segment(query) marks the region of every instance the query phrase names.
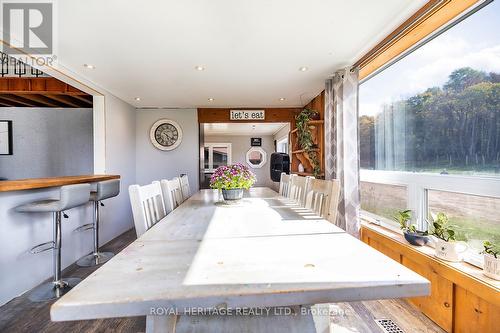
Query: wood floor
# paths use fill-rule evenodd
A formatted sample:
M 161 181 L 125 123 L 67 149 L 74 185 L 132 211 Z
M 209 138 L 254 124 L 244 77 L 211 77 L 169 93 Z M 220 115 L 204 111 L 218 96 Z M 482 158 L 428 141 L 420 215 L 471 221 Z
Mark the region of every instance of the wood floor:
M 49 308 L 53 302 L 37 303 L 30 302 L 25 294 L 0 307 L 0 332 L 13 332 L 17 333 L 26 332 L 34 333 L 51 332 L 65 333 L 72 332 L 84 333 L 89 332 L 128 332 L 133 333 L 145 331 L 145 317 L 67 322 L 50 322 Z M 330 332 L 337 333 L 349 332 L 370 333 L 383 333 L 374 320 L 384 318 L 391 319 L 399 325 L 406 333 L 421 332 L 445 332 L 412 306 L 403 300 L 382 300 L 380 301 L 372 301 L 330 304 Z M 136 238 L 133 228 L 103 246 L 103 251 L 119 252 Z M 63 276 L 70 276 L 84 278 L 92 273 L 97 268 L 83 268 L 73 265 L 64 270 Z

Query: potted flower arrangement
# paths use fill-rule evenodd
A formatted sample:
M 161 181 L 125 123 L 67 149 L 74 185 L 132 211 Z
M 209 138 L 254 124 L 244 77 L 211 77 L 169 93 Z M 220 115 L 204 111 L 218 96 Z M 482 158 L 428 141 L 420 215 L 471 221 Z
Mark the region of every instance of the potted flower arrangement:
M 248 189 L 255 183 L 256 179 L 254 173 L 250 171 L 248 167 L 240 163 L 237 163 L 232 165 L 218 167 L 215 171 L 210 180 L 210 187 L 212 188 L 221 190 L 223 195 L 224 200 L 238 200 L 242 198 L 244 189 Z
M 410 223 L 411 217 L 411 210 L 401 210 L 403 211 L 398 211 L 397 215 L 393 217 L 400 225 L 400 229 L 403 231 L 404 237 L 411 245 L 420 246 L 427 244 L 429 239 L 427 236 L 428 235 L 427 231 L 421 231 L 417 230 L 415 226 Z
M 484 265 L 483 267 L 484 271 L 484 275 L 485 275 L 496 280 L 500 280 L 500 248 L 499 246 L 488 241 L 483 242 L 484 249 L 482 252 L 484 255 Z
M 458 262 L 462 260 L 461 254 L 467 250 L 468 246 L 465 242 L 456 240 L 456 234 L 453 226 L 449 224 L 449 219 L 445 214 L 440 212 L 436 216 L 433 220 L 433 228 L 432 235 L 436 237 L 435 246 L 435 256 L 441 259 L 448 261 L 454 262 Z

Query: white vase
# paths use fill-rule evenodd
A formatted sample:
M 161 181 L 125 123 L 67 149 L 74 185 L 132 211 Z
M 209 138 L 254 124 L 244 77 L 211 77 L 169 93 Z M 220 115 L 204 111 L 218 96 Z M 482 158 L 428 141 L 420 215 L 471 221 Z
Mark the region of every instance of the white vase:
M 488 254 L 484 254 L 484 262 L 483 271 L 484 275 L 496 280 L 500 280 L 500 258 L 496 258 L 492 255 Z
M 447 242 L 441 239 L 437 239 L 435 243 L 435 256 L 441 259 L 452 262 L 458 262 L 462 260 L 462 255 L 468 248 L 467 242 L 459 241 L 449 241 Z
M 303 173 L 305 169 L 304 170 L 304 166 L 300 163 L 299 162 L 298 168 L 298 172 Z

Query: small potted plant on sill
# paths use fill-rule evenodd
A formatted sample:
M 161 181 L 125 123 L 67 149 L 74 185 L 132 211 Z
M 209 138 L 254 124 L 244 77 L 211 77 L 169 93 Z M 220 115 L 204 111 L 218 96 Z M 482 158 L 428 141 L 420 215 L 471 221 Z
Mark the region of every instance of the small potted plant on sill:
M 231 165 L 218 167 L 215 171 L 210 180 L 210 187 L 212 188 L 221 190 L 224 200 L 240 200 L 243 196 L 243 190 L 247 190 L 255 183 L 256 179 L 254 173 L 250 171 L 248 167 L 240 163 L 238 163 Z
M 416 226 L 411 224 L 411 210 L 401 210 L 403 211 L 398 211 L 397 215 L 393 218 L 399 223 L 401 231 L 403 231 L 404 237 L 411 245 L 420 246 L 427 244 L 429 239 L 427 231 L 420 231 L 416 229 Z
M 432 235 L 436 237 L 435 244 L 435 256 L 441 259 L 452 262 L 458 262 L 462 260 L 462 254 L 469 248 L 466 242 L 456 240 L 456 233 L 452 225 L 449 224 L 449 219 L 444 213 L 439 212 L 433 220 L 433 228 Z
M 484 275 L 496 280 L 500 280 L 500 248 L 499 246 L 488 241 L 483 242 L 484 249 L 481 254 L 484 254 L 484 262 L 483 271 Z

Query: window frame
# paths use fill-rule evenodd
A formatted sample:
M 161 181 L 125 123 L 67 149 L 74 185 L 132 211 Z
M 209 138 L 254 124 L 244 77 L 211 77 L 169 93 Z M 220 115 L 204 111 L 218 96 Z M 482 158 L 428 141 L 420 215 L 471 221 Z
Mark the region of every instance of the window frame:
M 208 158 L 209 156 L 208 164 L 209 168 L 204 168 L 204 173 L 213 173 L 216 171 L 213 167 L 213 148 L 216 147 L 223 147 L 227 148 L 227 156 L 228 154 L 227 161 L 227 165 L 233 164 L 232 163 L 232 144 L 230 143 L 215 143 L 209 142 L 211 143 L 204 143 L 204 149 L 207 148 L 209 149 L 209 153 Z M 205 158 L 204 160 L 203 167 L 205 164 Z
M 276 140 L 276 151 L 281 153 L 285 153 L 288 154 L 289 152 L 289 139 L 288 135 L 284 136 L 283 137 Z M 280 149 L 282 145 L 285 149 L 285 151 L 280 151 Z
M 407 186 L 407 209 L 411 209 L 413 212 L 412 222 L 416 224 L 419 230 L 427 230 L 426 220 L 428 211 L 428 205 L 427 190 L 433 190 L 480 196 L 489 197 L 500 198 L 500 177 L 490 176 L 474 176 L 426 173 L 419 173 L 398 171 L 374 170 L 360 169 L 360 181 L 393 185 L 400 185 Z

